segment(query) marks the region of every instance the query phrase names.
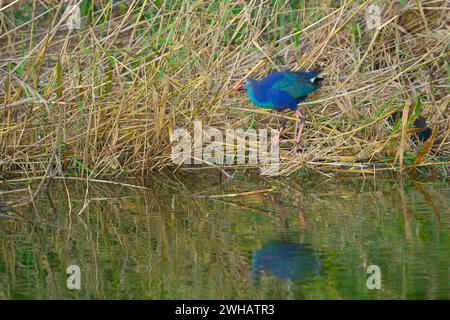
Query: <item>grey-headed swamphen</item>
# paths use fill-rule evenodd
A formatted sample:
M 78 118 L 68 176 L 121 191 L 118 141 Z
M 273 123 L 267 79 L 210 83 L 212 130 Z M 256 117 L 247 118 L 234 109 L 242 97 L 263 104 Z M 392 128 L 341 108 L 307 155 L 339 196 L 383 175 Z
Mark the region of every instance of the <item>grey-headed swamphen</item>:
M 292 111 L 296 111 L 296 115 L 300 120 L 296 140 L 295 151 L 299 147 L 305 120 L 302 114 L 297 110 L 298 104 L 306 99 L 309 94 L 321 87 L 320 81 L 323 79 L 317 78 L 321 70 L 309 71 L 289 71 L 275 72 L 260 80 L 250 78 L 246 78 L 240 81 L 233 89 L 236 91 L 246 90 L 249 98 L 256 106 L 264 108 L 271 109 L 281 112 L 287 109 L 291 109 Z M 279 133 L 280 138 L 285 126 L 285 121 L 283 116 L 281 127 Z

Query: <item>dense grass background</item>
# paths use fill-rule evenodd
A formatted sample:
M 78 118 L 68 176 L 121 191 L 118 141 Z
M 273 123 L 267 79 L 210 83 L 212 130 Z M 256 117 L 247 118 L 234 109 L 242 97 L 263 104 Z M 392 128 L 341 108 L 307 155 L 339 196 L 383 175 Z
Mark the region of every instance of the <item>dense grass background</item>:
M 278 128 L 279 115 L 253 107 L 245 96 L 233 94 L 230 88 L 244 76 L 262 77 L 273 70 L 322 68 L 325 79 L 323 88 L 300 106 L 307 120 L 303 143 L 303 152 L 292 158 L 289 152 L 292 147 L 297 119 L 288 116 L 288 139 L 281 150 L 282 164 L 280 174 L 285 175 L 304 167 L 328 174 L 333 171 L 367 173 L 390 170 L 423 171 L 427 168 L 448 168 L 450 151 L 449 98 L 449 10 L 447 1 L 252 1 L 229 0 L 211 1 L 105 1 L 75 0 L 53 5 L 46 1 L 2 1 L 0 15 L 0 167 L 4 177 L 26 176 L 72 175 L 96 177 L 100 175 L 127 173 L 142 175 L 150 170 L 175 169 L 171 161 L 170 134 L 174 128 L 189 127 L 195 119 L 217 128 Z M 410 140 L 412 123 L 420 115 L 424 115 L 435 133 L 426 145 Z M 381 9 L 381 29 L 368 30 L 365 17 L 367 6 L 377 2 Z M 68 4 L 80 6 L 81 26 L 78 30 L 66 27 Z M 391 125 L 386 119 L 396 111 L 402 111 L 406 121 Z

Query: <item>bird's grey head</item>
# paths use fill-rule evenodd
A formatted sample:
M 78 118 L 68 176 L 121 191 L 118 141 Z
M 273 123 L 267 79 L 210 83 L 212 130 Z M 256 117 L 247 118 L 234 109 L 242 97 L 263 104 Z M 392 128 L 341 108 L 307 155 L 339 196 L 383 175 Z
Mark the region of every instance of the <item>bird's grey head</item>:
M 242 80 L 232 89 L 235 91 L 240 91 L 244 90 L 248 91 L 249 88 L 254 88 L 255 84 L 257 81 L 256 79 L 250 78 L 246 78 Z

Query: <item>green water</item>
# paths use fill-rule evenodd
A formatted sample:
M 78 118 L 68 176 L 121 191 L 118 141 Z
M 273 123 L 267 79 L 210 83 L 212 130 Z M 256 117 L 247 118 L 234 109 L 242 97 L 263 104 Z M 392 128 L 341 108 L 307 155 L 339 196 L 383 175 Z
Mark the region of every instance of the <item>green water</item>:
M 54 180 L 34 203 L 12 209 L 4 208 L 0 213 L 0 299 L 323 299 L 450 299 L 450 183 L 442 179 L 400 182 L 394 179 L 306 178 L 264 179 L 260 177 L 237 178 L 226 183 L 215 175 L 193 173 L 179 178 L 155 176 L 144 181 L 126 181 L 133 184 L 145 185 L 147 190 L 125 186 L 69 180 Z M 0 187 L 0 200 L 3 204 L 28 198 L 28 190 L 9 194 L 4 191 L 27 187 L 24 183 L 3 183 Z M 80 289 L 68 290 L 66 267 L 78 264 L 81 276 Z M 381 275 L 381 289 L 367 289 L 367 268 L 371 265 L 378 265 Z M 237 196 L 233 194 L 251 191 L 262 192 Z M 31 183 L 33 191 L 38 185 Z

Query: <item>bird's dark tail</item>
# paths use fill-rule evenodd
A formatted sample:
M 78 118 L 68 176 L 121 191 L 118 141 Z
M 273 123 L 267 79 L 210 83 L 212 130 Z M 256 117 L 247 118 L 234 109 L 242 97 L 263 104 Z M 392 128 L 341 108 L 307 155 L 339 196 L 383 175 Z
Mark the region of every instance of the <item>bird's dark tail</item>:
M 318 75 L 323 71 L 319 69 L 316 69 L 312 71 L 298 71 L 298 75 L 299 74 L 309 80 L 313 83 L 317 84 L 321 85 L 320 84 L 323 79 L 324 78 L 319 78 Z

